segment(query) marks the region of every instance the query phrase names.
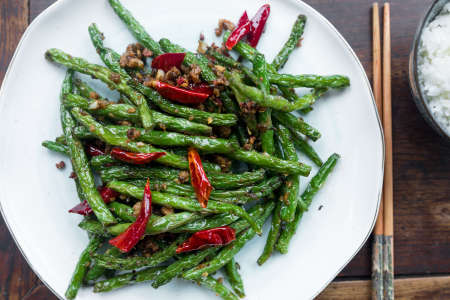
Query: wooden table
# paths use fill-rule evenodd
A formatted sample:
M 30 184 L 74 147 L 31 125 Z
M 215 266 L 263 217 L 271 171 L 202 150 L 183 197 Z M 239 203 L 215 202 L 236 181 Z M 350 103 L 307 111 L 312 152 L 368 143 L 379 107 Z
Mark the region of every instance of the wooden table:
M 432 0 L 392 0 L 392 50 L 393 126 L 395 221 L 395 258 L 396 296 L 400 299 L 439 299 L 450 298 L 450 168 L 450 146 L 444 144 L 425 122 L 417 110 L 409 92 L 407 73 L 408 57 L 414 33 L 421 17 Z M 344 36 L 353 48 L 366 69 L 367 74 L 371 77 L 371 26 L 370 11 L 373 0 L 304 0 L 326 16 Z M 56 299 L 52 294 L 33 273 L 15 245 L 4 223 L 0 217 L 0 299 Z M 2 80 L 14 50 L 24 30 L 33 19 L 55 0 L 0 0 L 0 81 Z M 320 299 L 367 299 L 370 294 L 370 240 L 332 284 L 321 294 Z

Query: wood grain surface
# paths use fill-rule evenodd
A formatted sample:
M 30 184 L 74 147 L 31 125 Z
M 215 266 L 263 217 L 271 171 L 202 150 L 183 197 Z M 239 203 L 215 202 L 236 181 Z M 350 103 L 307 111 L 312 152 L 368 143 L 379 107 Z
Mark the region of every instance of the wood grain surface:
M 393 141 L 394 192 L 395 274 L 405 279 L 396 279 L 396 296 L 400 299 L 449 299 L 450 249 L 450 146 L 444 143 L 425 122 L 416 108 L 409 91 L 407 74 L 408 57 L 414 34 L 420 19 L 433 0 L 393 0 L 391 5 L 392 63 Z M 371 24 L 370 11 L 373 0 L 304 0 L 331 21 L 347 40 L 359 57 L 367 73 L 371 78 Z M 0 219 L 0 299 L 56 299 L 33 273 L 15 245 L 2 219 Z M 24 29 L 40 12 L 55 0 L 0 0 L 0 83 L 3 78 L 11 57 Z M 367 299 L 370 294 L 370 253 L 370 240 L 341 273 L 337 279 L 321 294 L 320 299 Z

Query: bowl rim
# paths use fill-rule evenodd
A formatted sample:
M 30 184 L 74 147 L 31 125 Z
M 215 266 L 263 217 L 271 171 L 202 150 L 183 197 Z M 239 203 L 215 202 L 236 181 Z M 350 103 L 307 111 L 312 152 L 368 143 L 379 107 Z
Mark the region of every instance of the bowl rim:
M 443 138 L 450 142 L 450 133 L 443 129 L 443 125 L 440 124 L 430 110 L 427 102 L 427 98 L 423 91 L 419 81 L 417 60 L 418 62 L 418 54 L 423 30 L 440 12 L 445 4 L 450 3 L 450 0 L 435 0 L 429 7 L 422 18 L 416 31 L 411 49 L 409 63 L 409 80 L 411 92 L 418 108 L 423 117 L 434 130 Z M 436 6 L 441 6 L 438 10 L 435 10 Z

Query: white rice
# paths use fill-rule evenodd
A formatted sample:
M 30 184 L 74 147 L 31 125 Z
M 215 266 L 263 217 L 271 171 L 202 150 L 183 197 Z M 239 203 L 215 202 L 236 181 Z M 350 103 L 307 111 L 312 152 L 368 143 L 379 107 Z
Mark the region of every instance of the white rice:
M 429 109 L 434 116 L 436 121 L 441 124 L 448 134 L 450 134 L 450 3 L 447 3 L 444 7 L 439 15 L 429 24 L 423 30 L 420 44 L 418 60 L 418 69 L 419 79 L 422 90 L 427 98 Z

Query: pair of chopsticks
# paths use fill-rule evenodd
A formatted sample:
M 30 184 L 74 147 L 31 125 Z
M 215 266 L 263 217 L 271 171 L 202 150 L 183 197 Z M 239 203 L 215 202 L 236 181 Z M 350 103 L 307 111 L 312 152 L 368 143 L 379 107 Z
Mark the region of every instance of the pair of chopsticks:
M 392 127 L 391 104 L 391 49 L 390 26 L 390 7 L 389 3 L 385 3 L 383 9 L 383 53 L 381 53 L 380 22 L 378 3 L 373 3 L 373 26 L 372 30 L 373 38 L 373 89 L 377 107 L 384 128 L 385 146 L 385 160 L 383 192 L 378 216 L 374 231 L 374 235 L 372 253 L 372 299 L 394 299 L 394 278 L 393 255 L 393 182 L 392 159 Z

